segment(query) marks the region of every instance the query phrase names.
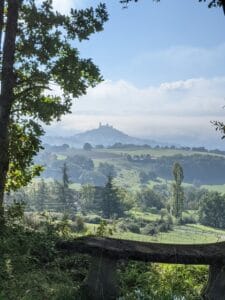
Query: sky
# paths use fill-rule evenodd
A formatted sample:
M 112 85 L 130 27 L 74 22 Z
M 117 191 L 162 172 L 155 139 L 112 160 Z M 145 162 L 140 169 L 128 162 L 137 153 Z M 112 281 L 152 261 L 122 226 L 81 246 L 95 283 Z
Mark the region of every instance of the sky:
M 159 3 L 149 0 L 141 0 L 137 3 L 132 3 L 124 10 L 118 0 L 105 0 L 109 14 L 109 20 L 105 25 L 104 31 L 91 36 L 89 40 L 81 43 L 75 42 L 83 58 L 91 58 L 99 67 L 104 78 L 103 82 L 96 87 L 88 90 L 87 95 L 75 100 L 72 109 L 72 114 L 63 117 L 61 122 L 53 125 L 47 129 L 47 133 L 53 135 L 71 135 L 77 132 L 97 127 L 99 122 L 108 123 L 132 136 L 145 137 L 162 142 L 168 142 L 186 145 L 203 145 L 209 148 L 225 148 L 225 143 L 212 125 L 210 121 L 215 120 L 225 120 L 225 17 L 221 8 L 209 9 L 206 3 L 200 3 L 196 0 L 163 0 Z M 70 7 L 83 8 L 90 6 L 96 6 L 99 2 L 95 0 L 53 0 L 55 7 L 65 13 L 69 11 Z

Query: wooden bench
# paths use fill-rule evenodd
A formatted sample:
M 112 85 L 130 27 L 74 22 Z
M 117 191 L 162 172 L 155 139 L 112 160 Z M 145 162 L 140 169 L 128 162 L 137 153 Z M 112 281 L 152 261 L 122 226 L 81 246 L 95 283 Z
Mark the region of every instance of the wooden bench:
M 209 265 L 209 277 L 207 286 L 202 292 L 202 299 L 213 300 L 225 300 L 225 242 L 209 244 L 186 245 L 178 244 L 173 244 L 151 243 L 116 239 L 101 237 L 83 237 L 70 241 L 60 242 L 57 246 L 60 250 L 69 253 L 77 252 L 92 255 L 93 261 L 86 279 L 83 286 L 83 299 L 92 300 L 102 300 L 115 299 L 118 295 L 118 289 L 116 277 L 116 264 L 118 260 L 134 260 L 138 261 L 163 263 L 182 264 Z

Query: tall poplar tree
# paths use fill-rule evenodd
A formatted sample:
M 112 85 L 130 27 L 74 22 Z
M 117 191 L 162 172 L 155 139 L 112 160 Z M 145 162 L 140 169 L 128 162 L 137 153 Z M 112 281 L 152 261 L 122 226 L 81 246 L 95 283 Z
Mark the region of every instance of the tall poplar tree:
M 175 182 L 173 184 L 173 215 L 178 219 L 182 219 L 182 215 L 184 198 L 184 193 L 183 189 L 181 185 L 184 178 L 183 171 L 183 170 L 181 166 L 177 161 L 174 165 L 173 170 L 173 174 Z
M 109 18 L 104 4 L 99 4 L 96 9 L 91 7 L 83 10 L 71 9 L 69 16 L 53 11 L 52 0 L 43 0 L 40 6 L 40 1 L 30 0 L 0 0 L 0 62 L 1 66 L 0 117 L 0 223 L 4 223 L 4 207 L 3 202 L 5 190 L 16 189 L 28 183 L 33 176 L 40 173 L 41 167 L 32 167 L 33 157 L 42 148 L 40 138 L 44 133 L 42 124 L 49 124 L 54 120 L 60 120 L 61 116 L 69 112 L 72 104 L 72 100 L 86 93 L 87 87 L 94 86 L 102 80 L 99 70 L 90 59 L 81 59 L 75 45 L 74 40 L 87 40 L 91 34 L 102 30 L 104 22 Z M 61 90 L 61 97 L 54 91 L 55 87 Z

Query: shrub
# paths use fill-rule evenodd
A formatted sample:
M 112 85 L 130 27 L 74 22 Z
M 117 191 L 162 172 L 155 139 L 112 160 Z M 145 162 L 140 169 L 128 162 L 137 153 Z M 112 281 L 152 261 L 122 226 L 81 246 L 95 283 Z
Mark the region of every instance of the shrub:
M 81 216 L 77 216 L 75 223 L 75 230 L 78 232 L 82 232 L 87 230 L 87 229 L 84 222 L 83 218 Z
M 165 220 L 161 219 L 161 220 L 156 221 L 148 224 L 143 228 L 142 233 L 148 235 L 155 235 L 159 232 L 167 232 L 173 229 L 172 226 L 172 224 L 170 220 Z
M 182 218 L 180 222 L 182 225 L 189 224 L 196 224 L 197 222 L 197 217 L 192 214 L 183 214 Z
M 189 266 L 165 264 L 154 264 L 135 262 L 130 262 L 127 264 L 121 264 L 119 267 L 119 271 L 121 298 L 119 298 L 124 300 L 149 299 L 163 299 L 161 300 L 182 299 L 195 300 L 200 299 L 201 290 L 207 281 L 207 277 L 208 267 L 204 266 Z
M 148 224 L 143 228 L 142 233 L 146 235 L 150 235 L 153 236 L 158 234 L 158 228 L 156 224 L 157 223 L 150 223 Z
M 86 216 L 85 219 L 86 222 L 92 224 L 100 224 L 102 220 L 102 218 L 100 216 L 96 215 L 88 215 L 90 216 Z
M 135 223 L 133 222 L 127 225 L 127 229 L 131 232 L 140 234 L 138 233 L 140 233 L 140 229 L 138 225 Z

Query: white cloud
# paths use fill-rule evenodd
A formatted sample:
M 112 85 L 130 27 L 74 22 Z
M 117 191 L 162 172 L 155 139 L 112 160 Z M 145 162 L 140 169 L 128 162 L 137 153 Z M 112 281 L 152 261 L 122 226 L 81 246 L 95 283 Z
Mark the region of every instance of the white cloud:
M 182 81 L 164 83 L 158 86 L 152 86 L 145 88 L 138 88 L 128 82 L 120 80 L 116 82 L 106 81 L 97 86 L 96 88 L 90 89 L 86 95 L 75 101 L 72 110 L 72 114 L 64 117 L 61 123 L 61 128 L 68 131 L 79 130 L 84 130 L 95 127 L 101 122 L 108 122 L 132 135 L 141 136 L 147 136 L 154 139 L 179 140 L 185 139 L 194 140 L 201 142 L 212 139 L 216 137 L 215 131 L 210 123 L 211 120 L 223 119 L 225 112 L 222 107 L 225 105 L 225 76 L 219 78 L 207 79 L 201 78 Z
M 84 0 L 53 0 L 53 8 L 58 11 L 64 14 L 66 14 L 70 12 L 71 8 L 80 8 L 80 6 L 86 1 Z M 38 0 L 36 1 L 40 4 L 44 1 L 42 0 Z

